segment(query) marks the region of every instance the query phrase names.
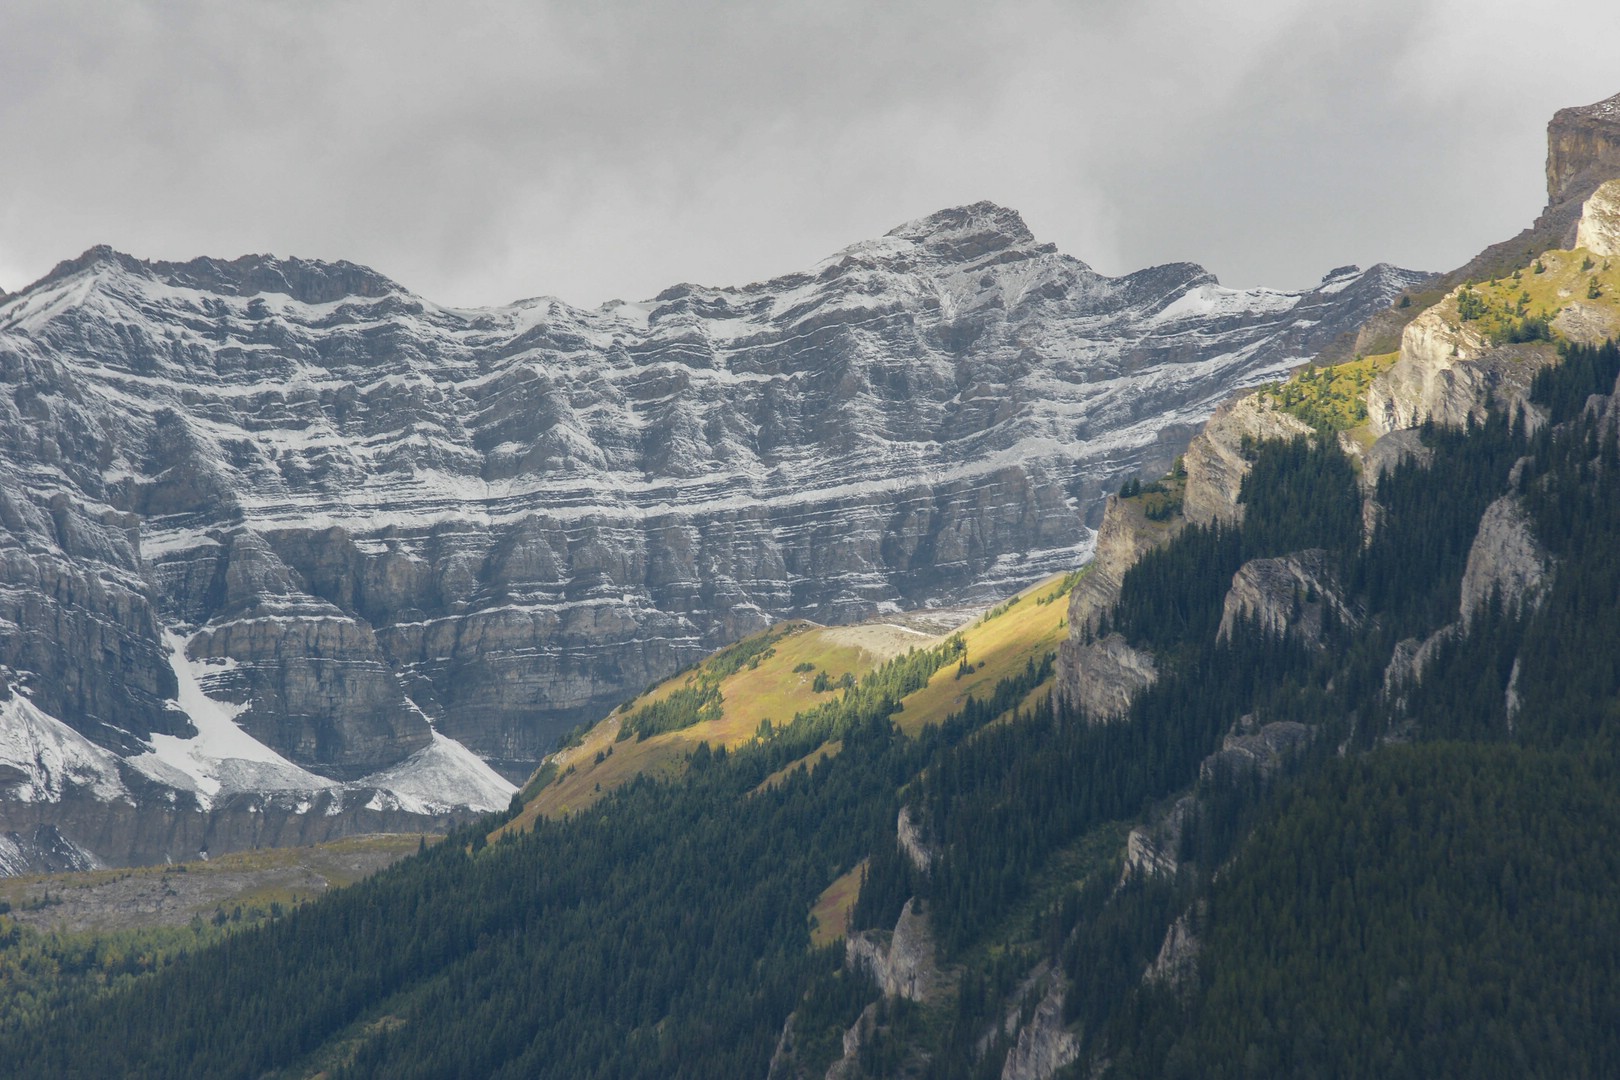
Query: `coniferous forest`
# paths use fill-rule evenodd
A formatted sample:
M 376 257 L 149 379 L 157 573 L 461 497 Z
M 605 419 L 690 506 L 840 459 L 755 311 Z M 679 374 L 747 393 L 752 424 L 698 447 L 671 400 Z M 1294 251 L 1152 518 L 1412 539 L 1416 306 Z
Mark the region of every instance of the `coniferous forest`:
M 740 750 L 697 749 L 678 779 L 638 779 L 577 814 L 488 842 L 499 818 L 484 820 L 374 878 L 180 959 L 154 974 L 5 1037 L 0 1053 L 9 1075 L 517 1077 L 765 1077 L 791 1013 L 799 1075 L 822 1075 L 862 1010 L 875 1019 L 852 1067 L 864 1075 L 999 1076 L 1009 1048 L 1003 1017 L 1029 1007 L 1028 973 L 1063 981 L 1062 1015 L 1080 1034 L 1072 1076 L 1620 1076 L 1620 472 L 1616 429 L 1587 404 L 1620 378 L 1620 349 L 1573 347 L 1531 389 L 1550 421 L 1499 408 L 1464 428 L 1425 427 L 1426 455 L 1398 464 L 1377 482 L 1378 525 L 1364 543 L 1356 469 L 1330 439 L 1254 444 L 1241 525 L 1185 529 L 1127 573 L 1111 627 L 1159 658 L 1161 678 L 1105 725 L 1052 705 L 1050 659 L 1005 679 L 993 694 L 907 736 L 895 724 L 901 699 L 962 657 L 959 641 L 890 661 L 832 700 Z M 933 1002 L 888 1001 L 833 948 L 812 949 L 808 912 L 826 886 L 865 861 L 852 930 L 890 928 L 909 899 L 929 914 L 950 992 Z M 1246 560 L 1319 549 L 1340 591 L 1315 641 L 1271 633 L 1250 619 L 1217 634 L 1231 577 Z M 1464 623 L 1458 608 L 1467 557 L 1487 505 L 1516 495 L 1555 568 L 1535 604 L 1494 595 Z M 1219 765 L 1223 740 L 1242 721 L 1298 723 L 1306 735 L 1273 771 Z M 1122 871 L 1121 840 L 1132 824 L 1179 821 L 1172 872 Z M 896 847 L 894 822 L 904 806 L 938 855 L 925 874 Z M 1172 924 L 1198 943 L 1193 960 L 1174 974 L 1155 970 Z M 1430 642 L 1416 676 L 1388 672 L 1401 642 Z M 842 751 L 767 780 L 836 738 Z

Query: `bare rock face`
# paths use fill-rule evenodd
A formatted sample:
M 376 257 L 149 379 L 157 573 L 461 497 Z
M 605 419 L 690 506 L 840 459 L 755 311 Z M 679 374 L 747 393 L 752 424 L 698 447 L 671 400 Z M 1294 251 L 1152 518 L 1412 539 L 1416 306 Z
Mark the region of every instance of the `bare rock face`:
M 1620 94 L 1591 105 L 1559 110 L 1548 124 L 1548 147 L 1547 172 L 1549 204 L 1557 204 L 1576 198 L 1585 198 L 1594 183 L 1620 175 Z
M 1060 677 L 1059 690 L 1068 706 L 1079 709 L 1092 723 L 1106 722 L 1123 715 L 1139 692 L 1157 681 L 1157 667 L 1151 653 L 1133 648 L 1121 634 L 1115 633 L 1090 642 L 1075 642 L 1072 637 L 1063 643 L 1060 652 Z
M 846 941 L 846 964 L 849 969 L 867 973 L 887 995 L 925 1003 L 935 1001 L 947 986 L 948 981 L 936 963 L 936 945 L 928 915 L 922 909 L 921 902 L 914 898 L 906 903 L 893 931 L 888 933 L 870 930 L 851 935 Z
M 1470 551 L 1463 579 L 1459 614 L 1465 631 L 1479 610 L 1497 596 L 1506 609 L 1533 608 L 1545 591 L 1551 571 L 1551 557 L 1534 535 L 1528 515 L 1518 497 L 1508 495 L 1496 500 L 1486 509 Z
M 1048 1080 L 1079 1057 L 1080 1039 L 1063 1025 L 1065 990 L 1062 979 L 1053 979 L 1030 1019 L 1018 1032 L 1017 1039 L 1006 1057 L 1001 1075 L 1002 1080 Z
M 151 797 L 138 804 L 122 800 L 106 801 L 78 791 L 55 803 L 0 800 L 0 834 L 35 838 L 34 850 L 21 853 L 29 858 L 11 870 L 0 865 L 0 874 L 52 872 L 58 870 L 153 864 L 263 847 L 305 846 L 370 833 L 440 831 L 472 814 L 426 815 L 382 804 L 364 794 L 337 792 L 274 792 L 230 797 L 205 810 L 183 799 L 170 803 L 154 784 Z M 36 842 L 41 836 L 52 838 L 49 846 Z
M 1325 614 L 1330 610 L 1337 619 L 1355 622 L 1354 614 L 1346 608 L 1328 564 L 1326 552 L 1318 548 L 1281 557 L 1251 560 L 1240 567 L 1225 598 L 1219 636 L 1227 639 L 1240 619 L 1255 620 L 1268 633 L 1296 638 L 1312 645 L 1321 645 Z
M 1609 180 L 1599 186 L 1583 205 L 1581 219 L 1577 228 L 1576 247 L 1586 249 L 1596 256 L 1607 258 L 1620 254 L 1620 180 Z
M 1173 922 L 1167 931 L 1159 953 L 1144 975 L 1144 982 L 1163 984 L 1175 989 L 1186 989 L 1194 986 L 1197 975 L 1197 963 L 1202 944 L 1193 926 L 1193 912 L 1184 913 Z
M 1242 518 L 1242 507 L 1238 499 L 1249 465 L 1243 451 L 1245 441 L 1286 440 L 1311 434 L 1310 427 L 1296 418 L 1277 410 L 1267 401 L 1255 395 L 1249 395 L 1223 405 L 1191 442 L 1184 457 L 1187 479 L 1183 513 L 1188 521 L 1203 525 L 1239 522 Z
M 1529 387 L 1537 371 L 1557 361 L 1556 349 L 1548 342 L 1487 348 L 1466 323 L 1454 333 L 1442 316 L 1430 311 L 1409 326 L 1399 360 L 1372 380 L 1367 399 L 1370 428 L 1379 436 L 1432 421 L 1440 425 L 1457 426 L 1484 420 L 1488 401 L 1493 399 L 1502 407 L 1530 414 Z M 1457 344 L 1458 354 L 1450 355 L 1448 341 Z
M 1137 504 L 1111 495 L 1107 500 L 1092 559 L 1086 574 L 1071 592 L 1068 612 L 1069 634 L 1059 645 L 1056 693 L 1067 706 L 1083 710 L 1092 720 L 1104 720 L 1123 713 L 1134 695 L 1157 678 L 1152 655 L 1132 648 L 1117 633 L 1098 640 L 1094 637 L 1117 602 L 1124 574 L 1146 552 L 1171 540 L 1186 523 L 1179 515 L 1162 522 L 1150 521 Z
M 1312 737 L 1312 731 L 1306 724 L 1284 720 L 1259 725 L 1251 715 L 1224 737 L 1220 750 L 1200 763 L 1200 775 L 1206 779 L 1229 777 L 1259 772 L 1262 776 L 1270 776 L 1280 769 L 1289 755 L 1299 751 Z
M 1144 553 L 1172 540 L 1185 523 L 1179 516 L 1160 522 L 1150 521 L 1137 504 L 1110 494 L 1106 501 L 1102 522 L 1097 532 L 1093 556 L 1086 573 L 1071 592 L 1068 615 L 1069 624 L 1073 630 L 1097 629 L 1100 617 L 1108 613 L 1117 601 L 1124 574 Z
M 1440 647 L 1460 633 L 1460 623 L 1451 623 L 1434 632 L 1427 638 L 1421 641 L 1415 638 L 1404 639 L 1396 644 L 1384 674 L 1383 685 L 1386 696 L 1394 696 L 1403 684 L 1409 683 L 1419 678 Z
M 41 824 L 20 832 L 14 829 L 0 833 L 0 877 L 30 874 L 46 874 L 101 869 L 101 863 L 94 855 L 64 836 L 54 824 Z
M 1178 854 L 1184 827 L 1196 809 L 1196 799 L 1190 795 L 1180 799 L 1153 822 L 1133 828 L 1127 838 L 1125 857 L 1121 873 L 1121 883 L 1135 875 L 1174 877 L 1179 865 Z
M 929 874 L 937 855 L 933 848 L 926 842 L 921 830 L 913 818 L 910 806 L 901 806 L 898 816 L 896 833 L 898 844 L 916 870 L 925 875 Z
M 1363 466 L 1361 481 L 1364 493 L 1374 494 L 1378 480 L 1385 474 L 1408 460 L 1414 460 L 1426 466 L 1433 456 L 1433 450 L 1423 444 L 1419 431 L 1414 428 L 1402 428 L 1380 436 L 1362 458 Z

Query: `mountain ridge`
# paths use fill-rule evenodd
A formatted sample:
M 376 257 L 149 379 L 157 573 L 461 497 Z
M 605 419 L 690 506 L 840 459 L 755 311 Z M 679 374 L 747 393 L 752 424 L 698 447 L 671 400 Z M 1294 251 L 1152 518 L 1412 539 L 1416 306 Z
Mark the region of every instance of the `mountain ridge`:
M 1224 289 L 1200 267 L 1178 263 L 1112 279 L 1036 240 L 1014 210 L 982 203 L 938 212 L 842 250 L 803 273 L 738 287 L 674 286 L 653 300 L 580 310 L 546 297 L 483 310 L 440 307 L 356 265 L 259 256 L 153 263 L 97 247 L 0 305 L 0 457 L 11 479 L 0 483 L 0 547 L 23 589 L 0 605 L 0 681 L 104 749 L 139 758 L 154 738 L 194 739 L 195 725 L 175 699 L 181 668 L 268 753 L 333 782 L 358 783 L 450 739 L 520 781 L 561 732 L 602 715 L 631 691 L 781 617 L 840 622 L 975 594 L 987 599 L 1071 566 L 1088 548 L 1085 518 L 1119 476 L 1167 462 L 1177 439 L 1237 386 L 1285 371 L 1419 279 L 1383 266 L 1297 292 Z

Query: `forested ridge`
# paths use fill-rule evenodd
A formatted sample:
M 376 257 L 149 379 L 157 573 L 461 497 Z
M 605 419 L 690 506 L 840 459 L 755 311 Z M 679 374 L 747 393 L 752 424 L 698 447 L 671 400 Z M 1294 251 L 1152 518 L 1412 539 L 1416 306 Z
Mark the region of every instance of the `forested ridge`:
M 894 724 L 901 699 L 962 658 L 957 644 L 911 653 L 741 750 L 698 748 L 679 779 L 638 779 L 580 813 L 486 843 L 494 817 L 373 878 L 3 1039 L 0 1056 L 14 1076 L 532 1076 L 765 1076 L 790 1013 L 798 1037 L 785 1075 L 819 1075 L 843 1052 L 842 1034 L 880 995 L 867 978 L 844 969 L 842 949 L 812 950 L 806 914 L 829 882 L 867 860 L 853 930 L 887 930 L 911 897 L 931 921 L 950 990 L 939 1000 L 878 1006 L 850 1068 L 866 1075 L 999 1076 L 1012 1039 L 1005 1024 L 1060 980 L 1064 1017 L 1080 1040 L 1072 1076 L 1596 1076 L 1620 1073 L 1620 720 L 1620 459 L 1614 424 L 1588 403 L 1620 377 L 1620 349 L 1571 347 L 1531 390 L 1551 420 L 1537 427 L 1501 408 L 1466 428 L 1425 427 L 1426 460 L 1407 459 L 1377 482 L 1378 526 L 1365 544 L 1355 467 L 1327 438 L 1252 445 L 1241 526 L 1188 527 L 1129 571 L 1108 626 L 1161 660 L 1161 677 L 1112 724 L 1069 713 L 1043 694 L 1051 664 L 1032 662 L 989 695 L 907 737 Z M 1318 549 L 1339 592 L 1316 641 L 1270 633 L 1250 619 L 1217 634 L 1231 578 L 1244 561 Z M 1457 616 L 1464 567 L 1486 506 L 1516 496 L 1555 568 L 1534 605 L 1491 598 L 1464 628 Z M 1219 753 L 1227 735 L 1288 721 L 1306 734 L 1268 770 L 1238 767 Z M 1130 824 L 1177 821 L 1171 871 L 1123 871 L 1119 840 Z M 925 874 L 896 846 L 894 821 L 905 805 L 936 858 Z M 1181 973 L 1148 975 L 1177 920 L 1198 946 Z M 1385 681 L 1397 644 L 1431 640 L 1422 677 Z M 842 752 L 762 783 L 834 738 Z

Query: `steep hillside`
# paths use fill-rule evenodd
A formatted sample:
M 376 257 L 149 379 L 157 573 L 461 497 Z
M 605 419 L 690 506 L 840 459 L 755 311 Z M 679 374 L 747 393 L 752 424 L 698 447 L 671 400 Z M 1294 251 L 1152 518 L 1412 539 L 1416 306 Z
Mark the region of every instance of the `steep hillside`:
M 367 881 L 209 953 L 178 961 L 135 992 L 77 1007 L 0 1045 L 23 1075 L 61 1075 L 88 1061 L 132 1077 L 181 1069 L 213 1075 L 772 1075 L 928 1076 L 1171 1075 L 1312 1069 L 1332 1074 L 1453 1075 L 1498 1062 L 1545 1062 L 1562 1074 L 1603 1074 L 1618 1059 L 1620 1022 L 1599 990 L 1614 976 L 1614 864 L 1587 825 L 1620 818 L 1613 782 L 1616 669 L 1591 658 L 1620 655 L 1612 549 L 1620 539 L 1620 349 L 1572 347 L 1528 387 L 1528 411 L 1495 408 L 1469 429 L 1430 425 L 1372 489 L 1382 512 L 1363 543 L 1363 483 L 1333 439 L 1255 444 L 1235 523 L 1190 524 L 1124 572 L 1111 632 L 1160 658 L 1159 678 L 1106 725 L 1031 696 L 1051 674 L 1033 662 L 942 722 L 899 731 L 914 695 L 972 662 L 952 640 L 876 665 L 834 701 L 728 749 L 699 741 L 666 780 L 644 774 L 581 809 L 490 837 L 493 820 Z M 819 630 L 789 626 L 708 668 L 722 686 Z M 812 949 L 811 912 L 846 920 L 842 948 Z M 1037 591 L 982 625 L 1064 611 Z M 1501 538 L 1528 529 L 1530 564 Z M 684 677 L 642 699 L 643 710 L 687 686 Z M 841 750 L 794 768 L 832 740 Z
M 539 815 L 554 817 L 583 809 L 638 775 L 680 776 L 698 744 L 732 750 L 771 738 L 776 728 L 793 725 L 804 715 L 829 706 L 881 665 L 914 651 L 951 647 L 953 660 L 897 702 L 896 727 L 911 735 L 961 709 L 970 696 L 987 697 L 1001 681 L 1052 654 L 1063 633 L 1067 593 L 1081 574 L 1050 577 L 984 612 L 941 611 L 839 627 L 822 627 L 802 621 L 778 625 L 732 646 L 625 703 L 608 718 L 571 739 L 572 744 L 549 756 L 524 789 L 525 807 L 501 832 L 530 827 Z M 812 765 L 840 747 L 836 742 L 813 747 L 803 764 Z

